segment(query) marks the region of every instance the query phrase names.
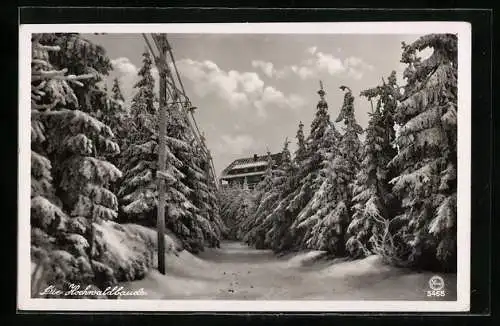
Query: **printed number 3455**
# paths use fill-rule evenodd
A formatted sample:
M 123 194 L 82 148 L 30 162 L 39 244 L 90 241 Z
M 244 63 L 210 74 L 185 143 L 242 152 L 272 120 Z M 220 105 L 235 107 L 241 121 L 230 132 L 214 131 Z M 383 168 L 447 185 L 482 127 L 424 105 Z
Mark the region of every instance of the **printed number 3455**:
M 427 293 L 427 297 L 444 297 L 445 295 L 445 291 L 443 290 L 428 290 Z

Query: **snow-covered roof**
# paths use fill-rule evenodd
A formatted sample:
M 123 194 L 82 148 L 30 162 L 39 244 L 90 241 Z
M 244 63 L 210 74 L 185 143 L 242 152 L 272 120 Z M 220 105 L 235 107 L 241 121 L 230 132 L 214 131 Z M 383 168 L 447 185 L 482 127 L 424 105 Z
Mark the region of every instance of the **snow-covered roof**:
M 231 167 L 231 169 L 240 169 L 245 168 L 256 167 L 267 166 L 269 162 L 265 161 L 258 161 L 256 162 L 247 163 L 241 164 L 237 164 Z
M 263 155 L 259 155 L 255 154 L 254 156 L 250 157 L 241 158 L 234 161 L 222 171 L 222 175 L 227 175 L 228 172 L 234 169 L 248 168 L 255 167 L 262 167 L 267 166 L 268 162 L 268 154 Z M 274 164 L 278 165 L 281 161 L 281 153 L 270 154 Z
M 267 162 L 268 158 L 267 154 L 263 154 L 265 155 L 260 155 L 249 157 L 239 159 L 235 160 L 232 164 L 242 164 L 254 162 Z M 277 153 L 275 154 L 271 154 L 272 160 L 276 162 L 280 161 L 281 157 L 281 153 Z

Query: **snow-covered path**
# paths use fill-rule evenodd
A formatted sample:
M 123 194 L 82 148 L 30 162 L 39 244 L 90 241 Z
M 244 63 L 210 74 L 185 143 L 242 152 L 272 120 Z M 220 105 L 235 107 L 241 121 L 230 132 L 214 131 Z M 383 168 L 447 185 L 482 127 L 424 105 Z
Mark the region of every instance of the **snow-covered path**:
M 167 276 L 152 270 L 145 279 L 123 284 L 128 289 L 144 288 L 150 299 L 183 299 L 288 300 L 311 299 L 336 300 L 428 300 L 425 294 L 428 289 L 428 280 L 434 274 L 428 273 L 416 273 L 384 265 L 376 255 L 362 260 L 341 262 L 323 259 L 323 253 L 316 251 L 306 252 L 282 257 L 278 257 L 268 250 L 257 250 L 236 242 L 224 242 L 220 249 L 208 249 L 197 257 L 183 250 L 177 255 L 167 255 Z M 456 279 L 455 275 L 446 275 L 447 293 L 445 300 L 455 300 L 456 292 L 453 285 Z

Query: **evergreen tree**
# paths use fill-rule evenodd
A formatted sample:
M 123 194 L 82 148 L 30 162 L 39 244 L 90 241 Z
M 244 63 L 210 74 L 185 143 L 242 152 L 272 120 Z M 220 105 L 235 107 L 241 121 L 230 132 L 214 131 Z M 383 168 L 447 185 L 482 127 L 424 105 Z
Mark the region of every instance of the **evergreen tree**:
M 224 226 L 219 216 L 219 209 L 215 193 L 216 189 L 212 182 L 212 177 L 210 173 L 210 153 L 206 150 L 203 135 L 200 144 L 197 143 L 186 114 L 180 111 L 178 107 L 172 106 L 169 111 L 169 116 L 167 130 L 167 142 L 173 154 L 183 163 L 179 170 L 184 176 L 171 187 L 172 195 L 168 201 L 169 217 L 168 225 L 179 234 L 180 238 L 184 240 L 191 251 L 196 252 L 203 249 L 205 245 L 218 247 Z
M 255 209 L 256 211 L 255 203 L 253 200 L 253 194 L 248 187 L 245 179 L 244 185 L 238 191 L 236 196 L 231 203 L 229 211 L 231 212 L 230 218 L 234 226 L 239 226 L 248 221 L 253 221 L 255 217 Z M 235 227 L 231 233 L 230 231 L 230 239 L 239 239 L 241 236 L 241 232 L 238 227 Z M 249 244 L 255 244 L 255 240 L 252 238 L 242 238 Z
M 297 195 L 297 191 L 303 176 L 299 167 L 302 166 L 307 158 L 307 151 L 306 142 L 303 130 L 304 125 L 300 121 L 296 135 L 297 146 L 294 157 L 289 166 L 285 163 L 285 171 L 287 171 L 288 177 L 287 181 L 283 186 L 281 190 L 279 201 L 273 213 L 274 217 L 280 217 L 280 220 L 283 220 L 288 229 L 294 222 L 297 213 L 291 210 L 290 203 Z M 284 251 L 292 249 L 298 245 L 296 237 L 289 228 L 289 232 L 282 238 L 278 241 L 275 241 L 274 250 L 277 251 Z M 284 163 L 287 162 L 287 155 L 285 152 L 284 157 Z
M 457 104 L 457 36 L 450 34 L 432 34 L 421 37 L 410 45 L 403 44 L 402 62 L 408 65 L 404 73 L 407 83 L 404 89 L 404 95 L 394 117 L 400 126 L 396 140 L 399 151 L 390 164 L 398 169 L 399 175 L 392 180 L 394 191 L 400 196 L 404 213 L 396 218 L 400 228 L 394 233 L 397 240 L 394 250 L 400 262 L 425 268 L 456 269 L 456 206 Z M 433 51 L 429 58 L 422 61 L 418 56 L 418 52 L 432 47 Z
M 328 212 L 333 210 L 335 202 L 329 202 L 329 197 L 333 190 L 332 188 L 333 184 L 329 179 L 331 178 L 331 163 L 336 156 L 338 149 L 339 136 L 332 123 L 325 131 L 323 138 L 324 147 L 322 151 L 323 161 L 317 178 L 321 185 L 317 191 L 313 195 L 311 199 L 306 206 L 297 217 L 292 226 L 292 229 L 301 230 L 303 235 L 301 246 L 314 249 L 328 250 L 328 243 L 326 237 L 324 241 L 317 238 L 323 235 L 324 230 L 313 227 L 320 224 L 321 220 L 328 214 Z
M 232 240 L 241 239 L 248 230 L 248 228 L 242 227 L 243 223 L 252 223 L 249 218 L 250 214 L 246 214 L 244 221 L 240 221 L 238 217 L 240 213 L 240 209 L 242 208 L 242 203 L 246 201 L 247 205 L 251 202 L 251 198 L 247 198 L 251 195 L 247 189 L 243 189 L 240 185 L 225 186 L 219 193 L 220 211 L 221 218 L 224 224 L 228 228 L 227 238 Z M 252 204 L 248 207 L 253 207 L 253 201 Z M 249 212 L 248 208 L 246 212 L 247 213 Z
M 167 124 L 167 142 L 172 152 L 179 160 L 181 164 L 178 169 L 180 173 L 178 181 L 168 189 L 167 204 L 167 211 L 168 217 L 167 224 L 183 241 L 186 247 L 195 252 L 203 249 L 205 236 L 216 237 L 210 223 L 207 219 L 208 208 L 206 202 L 208 194 L 208 187 L 205 173 L 199 165 L 203 159 L 201 156 L 201 152 L 194 147 L 194 137 L 191 133 L 184 115 L 179 110 L 177 106 L 170 106 Z M 199 204 L 199 208 L 194 204 Z
M 143 116 L 146 122 L 151 122 L 147 118 L 148 114 L 152 115 L 156 114 L 155 98 L 154 91 L 155 82 L 152 73 L 153 64 L 150 53 L 146 50 L 143 52 L 142 67 L 138 72 L 139 80 L 134 87 L 137 91 L 132 100 L 131 113 L 139 122 Z
M 209 219 L 217 237 L 211 240 L 209 244 L 215 247 L 220 247 L 220 241 L 227 236 L 228 229 L 223 220 L 221 214 L 221 210 L 220 203 L 218 195 L 219 190 L 218 190 L 216 185 L 215 180 L 210 179 L 207 181 L 208 187 L 208 196 L 207 200 Z M 206 164 L 210 164 L 208 161 Z
M 125 151 L 127 142 L 129 131 L 131 121 L 125 106 L 125 101 L 121 90 L 119 81 L 116 77 L 113 82 L 109 106 L 109 114 L 103 119 L 109 120 L 108 124 L 117 138 L 120 143 L 120 148 Z
M 105 81 L 106 77 L 112 69 L 111 60 L 107 57 L 105 49 L 102 46 L 94 44 L 77 33 L 56 33 L 54 34 L 44 34 L 41 41 L 45 44 L 51 44 L 60 48 L 60 51 L 50 51 L 50 60 L 55 67 L 63 67 L 67 70 L 68 75 L 86 75 L 90 78 L 82 79 L 80 87 L 74 88 L 74 92 L 77 99 L 79 110 L 87 113 L 108 125 L 109 121 L 105 121 L 105 116 L 110 110 L 110 103 Z
M 201 226 L 204 238 L 210 246 L 218 246 L 225 230 L 225 226 L 220 217 L 219 205 L 216 193 L 217 191 L 212 179 L 210 164 L 210 152 L 206 153 L 206 150 L 197 146 L 193 148 L 194 152 L 191 158 L 191 168 L 187 175 L 187 179 L 191 182 L 193 190 L 191 202 L 198 208 L 197 219 Z M 204 136 L 202 136 L 202 147 L 205 143 Z
M 234 220 L 233 218 L 235 213 L 231 210 L 236 199 L 239 195 L 241 188 L 236 186 L 223 185 L 218 193 L 218 201 L 220 204 L 220 215 L 223 222 L 231 232 L 232 231 L 235 230 L 237 226 L 234 224 Z M 229 233 L 227 236 L 229 237 Z
M 206 244 L 215 246 L 219 244 L 223 224 L 219 217 L 217 202 L 214 192 L 214 186 L 209 184 L 210 180 L 206 170 L 207 154 L 200 148 L 196 144 L 195 136 L 189 126 L 186 115 L 178 105 L 172 104 L 167 107 L 167 161 L 169 181 L 166 190 L 166 226 L 174 232 L 183 243 L 184 247 L 191 252 L 199 252 Z M 152 65 L 150 56 L 146 51 L 143 55 L 143 65 L 138 73 L 140 79 L 135 86 L 137 92 L 132 100 L 130 114 L 135 126 L 134 137 L 124 153 L 125 171 L 125 176 L 119 193 L 124 204 L 123 209 L 129 219 L 150 225 L 154 225 L 156 218 L 156 210 L 158 198 L 156 176 L 156 166 L 158 158 L 158 120 L 156 116 L 156 105 L 154 93 L 154 80 L 151 73 Z
M 366 134 L 362 156 L 361 167 L 356 179 L 353 200 L 355 204 L 353 208 L 354 214 L 348 229 L 349 238 L 347 242 L 347 248 L 351 256 L 356 257 L 367 255 L 374 251 L 373 242 L 382 238 L 388 221 L 396 214 L 397 204 L 388 183 L 394 176 L 394 170 L 387 166 L 397 152 L 393 145 L 395 137 L 393 116 L 397 105 L 397 101 L 400 95 L 394 70 L 389 77 L 387 84 L 383 79 L 383 85 L 361 92 L 361 96 L 365 96 L 370 102 L 373 98 L 377 98 L 376 110 L 370 114 L 370 119 Z M 376 249 L 375 253 L 383 253 Z
M 118 78 L 114 78 L 113 80 L 112 93 L 112 99 L 118 103 L 116 104 L 121 104 L 125 102 Z
M 325 166 L 329 154 L 332 150 L 334 139 L 338 135 L 331 121 L 328 112 L 328 105 L 324 97 L 326 93 L 321 84 L 321 88 L 318 92 L 320 99 L 317 105 L 316 116 L 311 125 L 311 132 L 307 140 L 302 162 L 298 162 L 298 188 L 292 195 L 293 197 L 287 209 L 296 217 L 291 227 L 298 245 L 303 247 L 311 229 L 302 223 L 305 221 L 310 221 L 315 219 L 315 200 L 311 201 L 318 192 L 326 177 L 322 170 Z M 299 151 L 300 149 L 300 137 L 299 139 Z
M 293 222 L 293 217 L 281 202 L 288 197 L 289 193 L 294 189 L 293 178 L 295 170 L 288 147 L 289 142 L 286 139 L 284 145 L 281 155 L 281 163 L 274 172 L 272 191 L 267 197 L 267 201 L 273 202 L 273 208 L 267 216 L 264 222 L 269 223 L 271 227 L 266 234 L 266 241 L 275 252 L 281 252 L 291 249 L 293 245 L 293 238 L 289 231 L 290 227 Z M 298 151 L 302 150 L 299 147 Z
M 131 144 L 124 154 L 125 167 L 124 165 L 125 174 L 119 194 L 124 204 L 123 210 L 129 220 L 142 223 L 153 227 L 156 222 L 156 212 L 158 196 L 156 174 L 156 169 L 158 157 L 158 137 L 157 128 L 158 120 L 156 114 L 154 91 L 154 80 L 151 73 L 152 63 L 149 52 L 143 52 L 143 65 L 138 73 L 140 78 L 134 87 L 137 91 L 133 98 L 130 111 L 135 127 Z M 182 216 L 187 215 L 184 207 L 178 207 L 186 201 L 188 209 L 194 209 L 193 205 L 187 201 L 186 195 L 191 191 L 180 181 L 186 176 L 181 171 L 184 165 L 177 155 L 180 147 L 188 149 L 187 143 L 172 136 L 172 133 L 181 133 L 185 130 L 177 130 L 178 126 L 174 125 L 173 121 L 179 121 L 179 116 L 175 109 L 169 108 L 168 113 L 168 125 L 173 128 L 167 138 L 167 149 L 166 154 L 167 158 L 168 174 L 171 179 L 168 183 L 175 186 L 166 187 L 167 195 L 166 206 L 166 225 L 172 228 L 173 232 L 180 236 L 185 241 L 190 233 L 189 228 L 182 224 L 172 224 Z M 173 144 L 177 146 L 177 153 L 174 153 Z M 180 192 L 177 188 L 182 188 Z
M 259 250 L 267 247 L 265 236 L 269 228 L 269 223 L 265 223 L 266 218 L 272 209 L 273 204 L 272 197 L 274 178 L 274 172 L 273 167 L 274 163 L 270 151 L 267 154 L 267 167 L 263 178 L 256 186 L 253 192 L 252 201 L 254 204 L 255 212 L 242 221 L 240 233 L 243 235 L 243 241 L 255 245 Z
M 126 163 L 123 154 L 126 151 L 130 144 L 131 132 L 135 130 L 134 122 L 125 105 L 125 101 L 122 93 L 118 79 L 114 78 L 110 97 L 107 104 L 103 108 L 103 110 L 98 112 L 98 118 L 102 120 L 105 124 L 109 126 L 115 136 L 116 141 L 120 148 L 120 152 L 108 158 L 114 165 L 121 169 L 125 167 Z M 120 185 L 119 186 L 120 180 L 113 187 L 113 192 L 118 192 Z
M 302 161 L 306 156 L 306 145 L 304 133 L 303 129 L 304 125 L 301 120 L 299 123 L 299 127 L 296 134 L 297 142 L 297 148 L 294 156 L 294 160 L 297 164 L 297 162 L 302 162 Z
M 87 113 L 78 109 L 89 109 L 79 103 L 78 94 L 83 94 L 80 88 L 96 89 L 95 80 L 100 71 L 104 73 L 106 68 L 85 51 L 97 48 L 77 35 L 70 34 L 72 49 L 71 56 L 64 56 L 69 51 L 61 45 L 69 44 L 64 36 L 52 34 L 35 34 L 32 41 L 32 191 L 31 212 L 32 234 L 32 260 L 37 266 L 33 276 L 50 284 L 59 284 L 63 287 L 68 282 L 87 282 L 101 287 L 116 283 L 112 270 L 100 261 L 100 249 L 94 245 L 100 240 L 94 229 L 94 223 L 104 220 L 117 218 L 117 198 L 107 187 L 122 175 L 115 166 L 105 160 L 104 156 L 119 151 L 118 145 L 112 141 L 113 135 L 109 127 Z M 84 67 L 81 71 L 83 75 L 64 75 L 70 70 L 63 66 L 66 62 L 72 69 Z M 83 97 L 90 100 L 96 100 L 89 94 Z
M 335 147 L 336 137 L 330 136 L 330 147 L 329 158 L 326 169 L 326 177 L 323 182 L 320 189 L 311 202 L 316 218 L 311 228 L 310 236 L 305 244 L 310 248 L 325 250 L 338 256 L 343 256 L 345 252 L 345 234 L 351 216 L 352 200 L 352 187 L 356 173 L 359 168 L 359 159 L 360 143 L 358 135 L 362 132 L 362 128 L 357 124 L 354 114 L 354 98 L 351 91 L 348 87 L 342 86 L 340 88 L 345 91 L 343 104 L 336 122 L 344 121 L 345 126 L 344 133 L 338 143 L 338 151 Z
M 59 47 L 60 51 L 51 51 L 50 60 L 57 69 L 66 69 L 71 76 L 84 74 L 90 78 L 83 78 L 79 86 L 72 89 L 77 100 L 73 106 L 69 104 L 66 119 L 62 120 L 54 115 L 47 118 L 46 125 L 48 134 L 53 133 L 50 138 L 61 137 L 59 129 L 67 129 L 72 133 L 65 138 L 66 143 L 62 146 L 49 144 L 49 149 L 51 160 L 58 163 L 53 166 L 54 179 L 59 186 L 57 191 L 64 204 L 65 208 L 69 210 L 71 215 L 87 219 L 90 224 L 86 231 L 85 237 L 88 242 L 88 254 L 95 278 L 99 286 L 104 286 L 110 283 L 110 271 L 92 258 L 101 256 L 102 251 L 97 246 L 94 224 L 102 220 L 117 218 L 117 201 L 110 184 L 115 182 L 122 174 L 107 158 L 119 153 L 119 146 L 115 143 L 112 131 L 100 118 L 99 112 L 106 109 L 108 96 L 103 85 L 104 78 L 109 72 L 111 68 L 110 61 L 102 47 L 96 45 L 77 34 L 43 34 L 41 42 Z
M 133 221 L 153 226 L 156 219 L 157 192 L 156 171 L 158 152 L 157 134 L 156 130 L 157 118 L 155 114 L 153 88 L 154 90 L 154 80 L 151 73 L 152 63 L 149 54 L 146 50 L 143 54 L 143 65 L 138 73 L 140 79 L 134 86 L 137 91 L 132 100 L 130 111 L 133 129 L 128 131 L 130 144 L 122 155 L 124 175 L 118 194 L 123 205 L 123 221 Z M 180 166 L 181 162 L 168 149 L 167 154 L 171 166 Z M 178 177 L 179 171 L 173 178 L 175 181 Z

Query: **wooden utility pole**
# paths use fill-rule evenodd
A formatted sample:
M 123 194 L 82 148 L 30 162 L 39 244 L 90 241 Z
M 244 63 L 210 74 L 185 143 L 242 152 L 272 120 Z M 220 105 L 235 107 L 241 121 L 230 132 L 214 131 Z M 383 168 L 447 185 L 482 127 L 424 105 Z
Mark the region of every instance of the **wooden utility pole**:
M 158 269 L 160 273 L 165 274 L 165 242 L 164 238 L 165 230 L 165 219 L 168 214 L 168 208 L 166 205 L 166 186 L 176 181 L 168 173 L 166 167 L 166 136 L 167 110 L 168 106 L 171 105 L 170 109 L 176 110 L 185 115 L 188 124 L 195 137 L 194 141 L 198 142 L 207 156 L 209 162 L 208 166 L 208 170 L 212 169 L 212 175 L 216 183 L 215 173 L 212 160 L 210 156 L 210 152 L 206 150 L 205 142 L 198 139 L 199 131 L 193 113 L 195 108 L 191 103 L 185 93 L 180 76 L 177 70 L 171 47 L 170 46 L 166 34 L 149 34 L 153 41 L 151 44 L 146 34 L 142 34 L 148 48 L 155 60 L 159 73 L 159 144 L 157 173 L 158 191 L 157 218 L 158 252 Z M 193 119 L 194 127 L 189 120 L 187 113 L 190 113 Z M 175 76 L 171 73 L 173 69 Z M 169 57 L 171 61 L 169 67 Z M 180 84 L 180 89 L 176 86 Z M 158 55 L 154 54 L 158 51 Z
M 166 173 L 166 147 L 167 97 L 167 80 L 166 82 L 167 74 L 166 68 L 168 69 L 166 61 L 167 48 L 166 35 L 164 34 L 159 34 L 156 39 L 159 52 L 159 55 L 157 64 L 159 72 L 159 136 L 158 167 L 157 171 L 158 177 L 158 193 L 157 222 L 158 244 L 158 269 L 161 274 L 166 274 L 165 257 L 165 240 L 164 236 L 165 232 L 166 186 L 166 181 L 162 174 Z

